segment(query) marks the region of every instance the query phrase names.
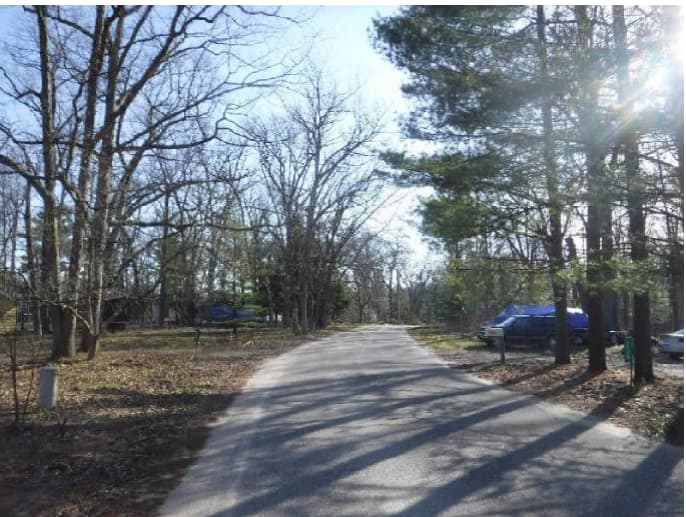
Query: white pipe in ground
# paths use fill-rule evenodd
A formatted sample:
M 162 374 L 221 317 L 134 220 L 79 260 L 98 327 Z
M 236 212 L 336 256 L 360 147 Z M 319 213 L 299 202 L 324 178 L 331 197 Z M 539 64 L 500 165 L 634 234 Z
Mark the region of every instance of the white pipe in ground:
M 42 408 L 51 409 L 55 408 L 57 404 L 58 388 L 58 367 L 53 364 L 49 364 L 39 369 L 39 382 L 38 405 Z

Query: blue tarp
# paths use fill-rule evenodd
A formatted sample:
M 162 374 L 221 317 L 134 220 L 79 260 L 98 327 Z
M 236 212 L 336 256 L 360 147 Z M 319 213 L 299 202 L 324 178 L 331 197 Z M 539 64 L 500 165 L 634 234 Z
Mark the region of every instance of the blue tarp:
M 203 318 L 209 320 L 213 320 L 232 319 L 234 311 L 233 312 L 233 307 L 226 305 L 221 305 L 217 304 L 205 309 L 203 312 Z
M 502 311 L 494 317 L 490 324 L 495 325 L 503 322 L 509 317 L 513 315 L 529 315 L 546 316 L 555 314 L 555 308 L 554 304 L 527 305 L 522 305 L 510 304 Z M 570 328 L 588 328 L 588 317 L 583 310 L 576 308 L 568 308 L 568 316 Z
M 203 319 L 213 321 L 218 321 L 236 319 L 245 319 L 256 318 L 257 314 L 255 310 L 251 308 L 243 308 L 239 307 L 235 308 L 229 305 L 221 304 L 216 304 L 203 310 Z
M 585 328 L 587 329 L 589 325 L 588 321 L 588 317 L 586 313 L 581 309 L 575 308 L 568 308 L 568 319 L 570 327 L 575 328 Z
M 520 305 L 510 304 L 502 311 L 496 315 L 492 321 L 492 324 L 498 324 L 502 322 L 512 315 L 546 315 L 552 313 L 554 314 L 554 304 L 534 305 Z

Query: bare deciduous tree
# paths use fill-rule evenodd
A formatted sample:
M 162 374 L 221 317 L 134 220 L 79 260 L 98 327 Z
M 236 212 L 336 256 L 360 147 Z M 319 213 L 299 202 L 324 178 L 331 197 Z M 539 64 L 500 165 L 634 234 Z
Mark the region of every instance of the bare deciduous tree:
M 91 359 L 98 350 L 103 302 L 112 271 L 108 259 L 122 229 L 121 219 L 129 210 L 130 195 L 136 179 L 155 151 L 190 148 L 212 141 L 229 128 L 230 116 L 242 110 L 260 92 L 277 84 L 286 74 L 280 54 L 263 54 L 256 50 L 263 32 L 279 19 L 278 12 L 239 7 L 205 6 L 176 7 L 126 6 L 71 8 L 40 6 L 24 10 L 35 19 L 35 46 L 14 53 L 10 62 L 1 64 L 3 97 L 23 110 L 21 119 L 0 121 L 0 166 L 25 178 L 43 202 L 39 297 L 49 306 L 54 358 L 75 354 L 74 336 L 77 318 L 83 322 Z M 66 276 L 60 275 L 61 245 L 60 224 L 66 216 L 72 219 L 70 251 Z M 37 128 L 25 125 L 25 112 L 34 113 L 39 121 Z M 13 79 L 19 70 L 28 80 L 27 85 Z
M 312 329 L 326 326 L 333 301 L 334 275 L 345 244 L 351 240 L 368 217 L 376 202 L 370 195 L 375 183 L 369 146 L 380 131 L 380 119 L 350 108 L 351 97 L 326 88 L 321 71 L 308 75 L 301 103 L 285 105 L 287 116 L 256 124 L 247 132 L 257 151 L 260 170 L 269 205 L 265 209 L 269 214 L 273 240 L 278 248 L 285 276 L 284 288 L 287 293 L 287 310 L 284 315 L 296 332 L 307 333 Z

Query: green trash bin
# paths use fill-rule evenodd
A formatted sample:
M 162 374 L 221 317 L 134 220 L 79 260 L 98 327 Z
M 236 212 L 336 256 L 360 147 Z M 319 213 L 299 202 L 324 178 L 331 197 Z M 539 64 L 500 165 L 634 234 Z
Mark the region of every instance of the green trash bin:
M 623 350 L 624 359 L 627 364 L 631 364 L 633 362 L 634 352 L 634 342 L 633 337 L 626 337 L 624 341 L 624 345 Z

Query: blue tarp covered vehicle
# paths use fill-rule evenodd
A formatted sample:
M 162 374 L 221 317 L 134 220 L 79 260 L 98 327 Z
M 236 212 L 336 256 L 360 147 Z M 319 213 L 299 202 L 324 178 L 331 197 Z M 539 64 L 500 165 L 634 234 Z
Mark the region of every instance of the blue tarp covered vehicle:
M 243 307 L 232 307 L 231 305 L 223 304 L 216 304 L 206 308 L 202 312 L 202 318 L 207 321 L 216 322 L 223 322 L 236 319 L 237 320 L 261 320 L 262 318 L 255 309 Z
M 492 336 L 498 333 L 504 337 L 506 343 L 515 343 L 519 342 L 530 343 L 540 342 L 548 343 L 553 347 L 556 340 L 555 311 L 555 304 L 520 305 L 510 304 L 490 321 L 479 333 L 477 337 L 492 345 Z M 576 308 L 567 308 L 570 337 L 577 343 L 584 343 L 587 337 L 588 327 L 588 316 L 583 310 Z
M 491 325 L 496 325 L 503 322 L 509 317 L 515 315 L 546 315 L 544 314 L 554 313 L 554 304 L 532 305 L 528 305 L 510 304 L 502 311 L 495 316 L 489 323 Z
M 497 325 L 503 322 L 511 316 L 516 315 L 545 316 L 552 316 L 556 313 L 554 304 L 522 305 L 514 304 L 510 304 L 502 311 L 495 316 L 488 324 L 490 326 Z M 568 317 L 570 328 L 588 328 L 588 316 L 584 311 L 578 308 L 568 308 Z
M 488 328 L 501 325 L 507 320 L 514 316 L 520 317 L 522 316 L 543 317 L 552 318 L 555 314 L 555 308 L 554 304 L 510 304 L 482 327 L 477 334 L 477 338 L 486 342 L 490 341 L 486 335 Z M 588 316 L 584 311 L 578 308 L 568 308 L 568 319 L 570 330 L 575 334 L 579 336 L 585 336 L 588 328 Z M 551 321 L 545 325 L 550 326 L 555 324 Z

